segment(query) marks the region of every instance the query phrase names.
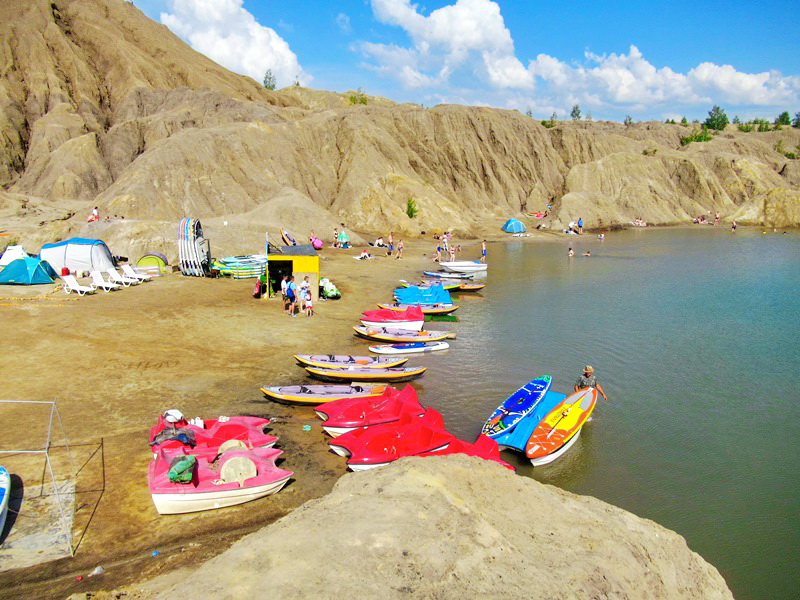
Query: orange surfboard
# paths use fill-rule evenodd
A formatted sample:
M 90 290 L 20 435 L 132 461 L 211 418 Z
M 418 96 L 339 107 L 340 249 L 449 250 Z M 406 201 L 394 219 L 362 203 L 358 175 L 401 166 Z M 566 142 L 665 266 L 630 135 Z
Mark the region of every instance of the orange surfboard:
M 596 404 L 598 392 L 593 388 L 589 388 L 575 393 L 567 397 L 549 413 L 535 428 L 526 445 L 526 456 L 531 459 L 541 458 L 556 452 L 578 433 L 591 414 Z

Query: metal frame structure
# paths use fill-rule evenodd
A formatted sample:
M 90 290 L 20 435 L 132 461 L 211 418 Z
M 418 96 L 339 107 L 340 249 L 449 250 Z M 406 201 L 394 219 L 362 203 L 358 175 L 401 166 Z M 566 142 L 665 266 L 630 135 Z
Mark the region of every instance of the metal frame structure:
M 57 418 L 68 454 L 71 470 L 75 473 L 75 466 L 61 417 L 55 401 L 0 400 L 0 406 L 10 404 L 23 404 L 43 406 L 50 405 L 46 439 L 42 449 L 17 449 L 0 447 L 0 455 L 9 454 L 40 454 L 44 455 L 47 470 L 50 476 L 54 494 L 56 498 L 66 536 L 70 556 L 74 556 L 74 548 L 72 544 L 72 528 L 65 512 L 64 502 L 60 493 L 50 458 L 50 452 L 54 417 Z

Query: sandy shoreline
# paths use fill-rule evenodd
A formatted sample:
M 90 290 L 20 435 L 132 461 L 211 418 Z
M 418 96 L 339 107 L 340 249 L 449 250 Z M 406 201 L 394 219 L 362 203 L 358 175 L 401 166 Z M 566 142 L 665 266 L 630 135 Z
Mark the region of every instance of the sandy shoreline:
M 322 251 L 321 270 L 342 290 L 342 300 L 317 303 L 316 316 L 291 319 L 282 312 L 278 298 L 253 300 L 251 280 L 203 280 L 173 274 L 134 288 L 85 298 L 69 297 L 48 287 L 3 287 L 0 314 L 7 355 L 15 357 L 5 376 L 5 399 L 56 400 L 80 472 L 73 539 L 79 546 L 76 556 L 25 569 L 0 573 L 0 596 L 63 597 L 73 592 L 118 587 L 217 554 L 238 538 L 277 519 L 309 499 L 325 495 L 345 470 L 345 463 L 327 451 L 321 427 L 310 408 L 287 407 L 266 400 L 258 389 L 264 385 L 283 385 L 304 381 L 304 372 L 293 361 L 293 353 L 368 353 L 365 342 L 351 335 L 359 313 L 389 299 L 399 279 L 417 280 L 421 271 L 435 266 L 421 254 L 431 254 L 435 241 L 408 240 L 403 260 L 382 257 L 369 261 L 354 261 L 361 249 Z M 279 436 L 285 467 L 295 472 L 294 482 L 277 495 L 238 507 L 186 516 L 158 517 L 145 484 L 148 460 L 147 433 L 160 411 L 176 406 L 188 415 L 252 414 L 276 419 L 272 434 Z M 98 563 L 107 570 L 101 578 L 74 582 L 75 576 L 88 574 Z M 464 258 L 478 257 L 479 240 L 462 241 Z M 65 452 L 55 450 L 55 464 L 66 469 Z M 25 428 L 20 428 L 9 442 L 21 443 Z M 25 419 L 10 409 L 6 418 Z M 304 424 L 312 424 L 312 432 L 303 432 Z

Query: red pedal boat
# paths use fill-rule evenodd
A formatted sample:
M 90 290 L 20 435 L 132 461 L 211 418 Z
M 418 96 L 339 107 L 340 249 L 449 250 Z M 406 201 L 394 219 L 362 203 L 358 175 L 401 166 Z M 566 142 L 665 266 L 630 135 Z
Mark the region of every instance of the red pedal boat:
M 408 414 L 412 416 L 422 416 L 426 411 L 419 403 L 416 391 L 412 386 L 407 385 L 400 391 L 388 387 L 386 394 L 378 397 L 346 399 L 322 405 L 315 408 L 316 413 L 324 421 L 323 427 L 331 436 L 335 437 L 359 428 L 366 428 L 382 425 L 399 421 L 404 414 Z
M 412 306 L 404 310 L 400 310 L 382 309 L 365 311 L 362 313 L 361 320 L 362 324 L 367 327 L 390 327 L 414 331 L 421 331 L 425 320 L 425 316 L 422 310 L 417 306 Z
M 496 441 L 485 435 L 479 435 L 475 443 L 471 444 L 455 438 L 444 450 L 422 453 L 417 456 L 438 456 L 462 453 L 471 456 L 475 456 L 487 460 L 493 461 L 510 470 L 515 471 L 514 467 L 501 459 L 499 447 Z
M 428 408 L 422 418 L 405 414 L 395 423 L 350 431 L 328 442 L 332 449 L 338 454 L 349 457 L 347 463 L 352 471 L 363 470 L 385 465 L 404 456 L 411 456 L 444 449 L 456 439 L 444 429 L 443 418 L 436 410 Z
M 264 432 L 269 423 L 269 419 L 242 416 L 224 417 L 202 421 L 202 425 L 190 423 L 178 410 L 170 410 L 159 416 L 158 423 L 150 430 L 150 444 L 154 449 L 192 447 L 199 451 L 207 449 L 215 450 L 228 441 L 227 448 L 238 448 L 249 449 L 261 447 L 268 448 L 273 446 L 278 438 Z M 237 440 L 238 444 L 230 440 Z

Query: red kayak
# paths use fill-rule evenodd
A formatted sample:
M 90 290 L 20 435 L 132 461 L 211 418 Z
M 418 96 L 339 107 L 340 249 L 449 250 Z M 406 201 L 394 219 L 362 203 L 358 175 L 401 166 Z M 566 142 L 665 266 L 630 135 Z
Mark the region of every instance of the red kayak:
M 150 430 L 150 444 L 154 449 L 190 447 L 200 450 L 218 449 L 222 444 L 234 440 L 239 441 L 229 443 L 228 448 L 236 447 L 244 449 L 273 446 L 278 438 L 264 432 L 269 423 L 269 419 L 242 416 L 222 417 L 216 419 L 204 420 L 201 424 L 187 421 L 179 411 L 171 410 L 159 417 L 159 422 Z
M 382 309 L 363 311 L 361 318 L 361 322 L 367 327 L 395 326 L 404 329 L 408 329 L 416 331 L 420 331 L 424 325 L 425 315 L 419 306 L 412 306 L 402 311 L 387 309 Z
M 422 416 L 426 410 L 419 403 L 416 391 L 412 386 L 407 385 L 401 390 L 390 388 L 381 396 L 366 398 L 356 398 L 339 400 L 316 407 L 315 411 L 324 421 L 323 427 L 331 436 L 336 437 L 354 429 L 371 427 L 396 422 L 406 413 L 412 416 Z
M 364 429 L 356 429 L 327 442 L 338 455 L 349 456 L 347 463 L 351 470 L 364 470 L 384 465 L 400 458 L 444 449 L 456 439 L 444 429 L 442 416 L 436 411 L 429 408 L 422 417 L 405 414 L 396 422 Z
M 417 456 L 438 456 L 462 453 L 471 456 L 475 456 L 487 460 L 493 461 L 510 470 L 515 471 L 514 467 L 501 459 L 499 447 L 496 441 L 485 435 L 479 435 L 475 443 L 469 444 L 461 440 L 455 439 L 444 449 L 439 451 L 422 453 Z

